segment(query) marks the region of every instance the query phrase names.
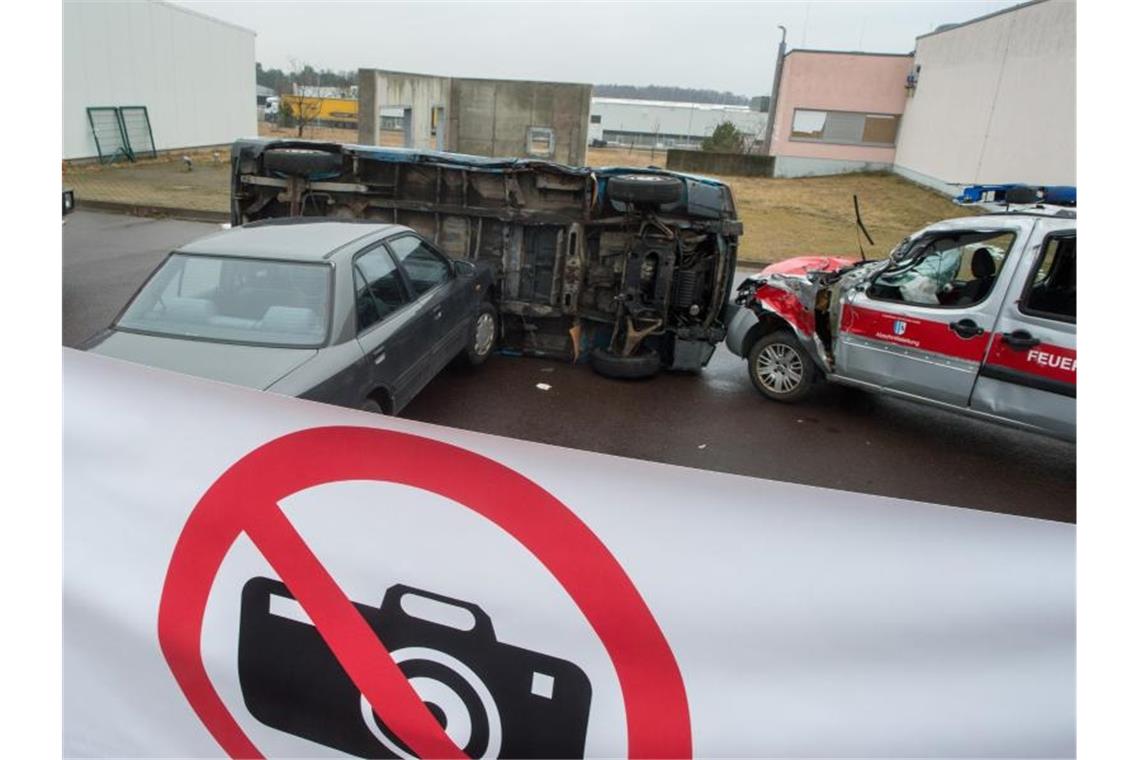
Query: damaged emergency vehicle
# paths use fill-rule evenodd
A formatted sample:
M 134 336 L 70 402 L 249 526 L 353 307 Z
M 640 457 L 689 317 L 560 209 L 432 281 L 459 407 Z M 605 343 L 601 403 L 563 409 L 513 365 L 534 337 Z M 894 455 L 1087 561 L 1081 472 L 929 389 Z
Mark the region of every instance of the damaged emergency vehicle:
M 493 300 L 499 314 L 501 346 L 521 353 L 589 361 L 603 375 L 627 378 L 652 376 L 662 368 L 694 371 L 704 366 L 725 334 L 725 313 L 730 302 L 738 242 L 742 231 L 729 186 L 714 180 L 652 169 L 570 167 L 542 160 L 489 158 L 425 151 L 304 141 L 252 140 L 238 140 L 232 147 L 231 221 L 234 226 L 269 218 L 311 216 L 395 223 L 409 227 L 451 258 L 489 264 L 493 272 Z
M 935 406 L 1068 439 L 1075 439 L 1076 393 L 1076 227 L 1075 188 L 1029 188 L 1022 186 L 976 186 L 967 188 L 958 202 L 984 202 L 992 213 L 937 222 L 903 239 L 885 261 L 806 256 L 774 264 L 742 282 L 730 316 L 726 346 L 746 360 L 754 386 L 769 399 L 793 403 L 807 396 L 817 378 L 931 404 Z

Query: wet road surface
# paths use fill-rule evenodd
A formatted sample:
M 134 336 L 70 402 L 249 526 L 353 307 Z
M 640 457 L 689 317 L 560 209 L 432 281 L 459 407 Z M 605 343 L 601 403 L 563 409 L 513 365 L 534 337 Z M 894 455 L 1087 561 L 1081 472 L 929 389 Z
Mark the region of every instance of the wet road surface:
M 789 406 L 765 400 L 752 387 L 743 361 L 721 346 L 700 374 L 666 373 L 647 381 L 612 381 L 596 375 L 588 367 L 547 360 L 494 355 L 481 369 L 448 369 L 429 384 L 404 410 L 403 417 L 471 430 L 587 450 L 704 469 L 1064 521 L 1076 521 L 1076 456 L 1073 444 L 972 420 L 911 403 L 824 384 L 805 403 Z M 218 229 L 218 225 L 131 217 L 76 211 L 64 226 L 63 295 L 63 344 L 72 347 L 105 326 L 171 248 Z

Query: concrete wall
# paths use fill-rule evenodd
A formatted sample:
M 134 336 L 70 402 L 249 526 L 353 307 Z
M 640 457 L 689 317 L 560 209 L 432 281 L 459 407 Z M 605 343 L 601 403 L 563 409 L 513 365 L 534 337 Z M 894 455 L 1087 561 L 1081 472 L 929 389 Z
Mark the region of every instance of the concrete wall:
M 867 162 L 890 165 L 894 160 L 895 148 L 802 141 L 790 139 L 795 109 L 827 110 L 881 114 L 902 114 L 906 103 L 905 82 L 912 65 L 911 56 L 794 50 L 786 54 L 778 94 L 770 151 L 770 155 L 853 162 Z
M 815 176 L 827 176 L 847 173 L 870 172 L 888 172 L 892 170 L 892 165 L 884 162 L 786 156 L 774 157 L 773 177 L 788 178 Z
M 453 149 L 463 153 L 509 157 L 527 155 L 527 132 L 530 127 L 553 128 L 555 139 L 553 160 L 562 163 L 578 165 L 584 164 L 591 91 L 591 85 L 578 84 L 470 79 L 452 79 L 451 93 Z
M 358 140 L 363 144 L 380 145 L 379 120 L 380 110 L 411 109 L 411 121 L 407 122 L 406 112 L 404 128 L 409 140 L 407 147 L 426 149 L 449 149 L 450 136 L 446 134 L 441 142 L 431 135 L 431 108 L 441 106 L 445 108 L 444 121 L 448 118 L 447 110 L 450 96 L 451 78 L 367 69 L 361 69 L 358 76 L 359 104 Z
M 764 156 L 709 152 L 669 148 L 667 153 L 666 168 L 675 171 L 695 173 L 705 173 L 732 176 L 758 176 L 771 177 L 776 159 L 770 156 Z
M 921 68 L 913 97 L 909 99 L 898 142 L 895 168 L 900 174 L 940 189 L 960 184 L 1022 182 L 1040 184 L 1076 184 L 1075 110 L 1076 106 L 1076 6 L 1068 0 L 1045 0 L 982 18 L 947 31 L 918 38 L 914 63 Z
M 163 2 L 64 2 L 63 7 L 63 159 L 89 158 L 98 155 L 86 112 L 87 107 L 114 106 L 147 106 L 157 150 L 226 144 L 238 138 L 257 135 L 254 32 Z
M 511 157 L 526 156 L 528 128 L 535 127 L 552 129 L 554 134 L 554 153 L 550 160 L 572 164 L 584 164 L 592 86 L 580 84 L 453 78 L 362 69 L 359 76 L 360 117 L 358 139 L 362 144 L 379 144 L 379 114 L 381 109 L 411 108 L 411 124 L 405 126 L 409 147 L 444 150 L 488 156 Z M 431 135 L 431 110 L 435 107 L 443 107 L 443 140 Z

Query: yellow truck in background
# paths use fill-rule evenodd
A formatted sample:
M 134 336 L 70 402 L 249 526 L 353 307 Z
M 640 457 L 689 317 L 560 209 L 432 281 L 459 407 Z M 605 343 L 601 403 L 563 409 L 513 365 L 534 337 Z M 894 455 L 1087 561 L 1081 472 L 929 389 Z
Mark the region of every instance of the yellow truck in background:
M 280 100 L 280 113 L 278 119 L 285 115 L 286 111 L 294 118 L 301 117 L 307 124 L 354 129 L 358 128 L 358 100 L 346 98 L 301 96 L 297 95 L 281 95 Z

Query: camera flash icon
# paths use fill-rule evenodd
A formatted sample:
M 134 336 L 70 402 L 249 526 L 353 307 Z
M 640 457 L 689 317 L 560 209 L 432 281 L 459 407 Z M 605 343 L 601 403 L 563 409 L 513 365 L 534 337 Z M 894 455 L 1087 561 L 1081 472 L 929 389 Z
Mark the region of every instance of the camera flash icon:
M 531 693 L 536 696 L 542 697 L 548 699 L 552 699 L 553 693 L 554 680 L 553 676 L 537 672 L 534 672 L 532 678 Z

